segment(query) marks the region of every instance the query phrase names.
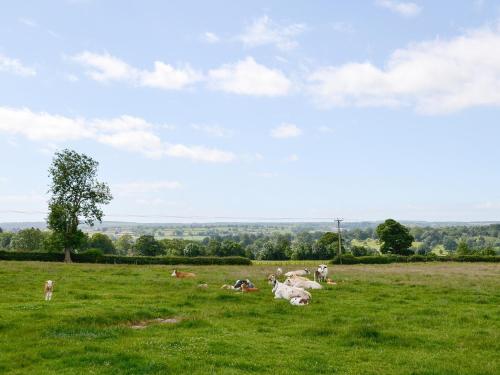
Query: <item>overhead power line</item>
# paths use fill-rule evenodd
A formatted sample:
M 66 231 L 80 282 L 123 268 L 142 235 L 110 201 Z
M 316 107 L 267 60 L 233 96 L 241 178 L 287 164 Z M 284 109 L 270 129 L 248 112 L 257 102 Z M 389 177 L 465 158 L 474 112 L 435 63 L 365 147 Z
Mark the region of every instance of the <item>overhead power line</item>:
M 113 213 L 112 213 L 110 214 L 106 214 L 105 217 L 119 217 L 142 218 L 158 218 L 181 219 L 209 219 L 232 220 L 303 220 L 318 220 L 331 221 L 331 217 L 307 217 L 303 216 L 287 217 L 277 217 L 255 216 L 221 216 L 199 215 L 173 215 L 151 214 Z M 0 210 L 0 213 L 9 213 L 25 215 L 40 214 L 48 215 L 48 212 L 44 211 L 34 211 L 12 210 Z

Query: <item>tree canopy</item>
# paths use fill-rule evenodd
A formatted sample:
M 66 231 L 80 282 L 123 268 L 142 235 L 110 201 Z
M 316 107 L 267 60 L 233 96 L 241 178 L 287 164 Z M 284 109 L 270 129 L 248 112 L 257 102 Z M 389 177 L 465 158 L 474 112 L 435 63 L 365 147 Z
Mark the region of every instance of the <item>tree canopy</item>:
M 163 255 L 165 252 L 165 250 L 161 243 L 155 239 L 153 235 L 141 235 L 137 240 L 134 246 L 136 252 L 141 255 L 146 256 L 154 256 Z
M 94 233 L 90 239 L 88 245 L 89 248 L 100 249 L 105 254 L 112 254 L 116 253 L 115 245 L 114 245 L 112 241 L 106 234 L 100 233 Z
M 125 255 L 127 255 L 132 249 L 134 244 L 134 240 L 133 236 L 127 233 L 125 233 L 118 238 L 115 245 L 120 254 Z
M 41 251 L 43 247 L 44 233 L 39 229 L 30 228 L 21 230 L 14 235 L 11 241 L 10 246 L 14 249 L 20 251 Z
M 414 238 L 407 227 L 392 219 L 387 219 L 385 222 L 377 226 L 376 231 L 378 237 L 381 242 L 381 245 L 380 249 L 382 253 L 392 253 L 396 254 L 407 255 L 409 249 L 412 245 Z
M 79 223 L 84 222 L 91 226 L 97 221 L 102 222 L 103 212 L 100 206 L 109 203 L 112 198 L 109 187 L 104 183 L 97 181 L 97 174 L 98 162 L 84 154 L 80 154 L 72 150 L 66 149 L 60 152 L 56 152 L 51 166 L 48 171 L 52 180 L 49 191 L 51 195 L 49 206 L 48 226 L 60 240 L 65 252 L 65 262 L 71 262 L 71 250 L 78 246 L 85 235 L 78 229 Z

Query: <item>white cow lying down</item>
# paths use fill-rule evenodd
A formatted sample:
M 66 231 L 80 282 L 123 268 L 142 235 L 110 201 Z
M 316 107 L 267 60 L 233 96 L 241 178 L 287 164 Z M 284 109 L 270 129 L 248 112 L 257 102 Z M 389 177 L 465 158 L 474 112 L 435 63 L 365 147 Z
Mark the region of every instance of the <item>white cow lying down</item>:
M 284 283 L 284 284 L 289 286 L 302 288 L 305 289 L 322 289 L 322 287 L 318 282 L 307 279 L 303 280 L 305 279 L 301 277 L 290 277 L 292 278 L 287 278 Z
M 280 299 L 280 298 L 288 300 L 293 305 L 305 305 L 309 303 L 312 297 L 310 293 L 305 290 L 301 288 L 289 286 L 282 283 L 277 280 L 273 277 L 271 280 L 273 287 L 272 291 L 275 295 L 275 299 Z
M 305 276 L 309 274 L 311 272 L 306 268 L 305 268 L 301 270 L 290 271 L 286 273 L 285 272 L 285 276 L 289 277 L 294 276 Z

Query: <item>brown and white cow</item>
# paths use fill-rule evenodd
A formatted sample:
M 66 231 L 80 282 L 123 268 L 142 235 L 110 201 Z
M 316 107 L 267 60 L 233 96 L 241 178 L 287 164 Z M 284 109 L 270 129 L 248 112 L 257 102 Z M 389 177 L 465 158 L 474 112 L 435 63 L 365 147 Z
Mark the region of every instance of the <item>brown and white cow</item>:
M 172 277 L 181 278 L 189 278 L 196 277 L 196 275 L 195 273 L 185 272 L 181 272 L 174 269 L 173 273 L 171 275 Z

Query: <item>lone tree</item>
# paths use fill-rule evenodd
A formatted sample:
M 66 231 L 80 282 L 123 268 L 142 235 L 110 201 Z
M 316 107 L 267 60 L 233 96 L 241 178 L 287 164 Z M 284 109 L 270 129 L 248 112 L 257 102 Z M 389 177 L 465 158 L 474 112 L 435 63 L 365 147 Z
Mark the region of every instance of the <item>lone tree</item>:
M 408 255 L 408 250 L 411 246 L 414 238 L 410 233 L 408 228 L 393 219 L 388 219 L 376 228 L 376 233 L 382 244 L 380 249 L 382 253 L 386 253 L 390 252 L 395 254 Z
M 71 251 L 81 243 L 84 238 L 83 232 L 77 228 L 83 222 L 91 226 L 97 221 L 102 222 L 103 212 L 99 206 L 110 202 L 112 198 L 109 187 L 104 183 L 96 181 L 98 162 L 87 156 L 71 150 L 66 149 L 56 153 L 49 171 L 49 176 L 53 179 L 49 191 L 52 195 L 49 204 L 48 226 L 58 238 L 64 249 L 65 255 L 65 262 L 71 262 Z

